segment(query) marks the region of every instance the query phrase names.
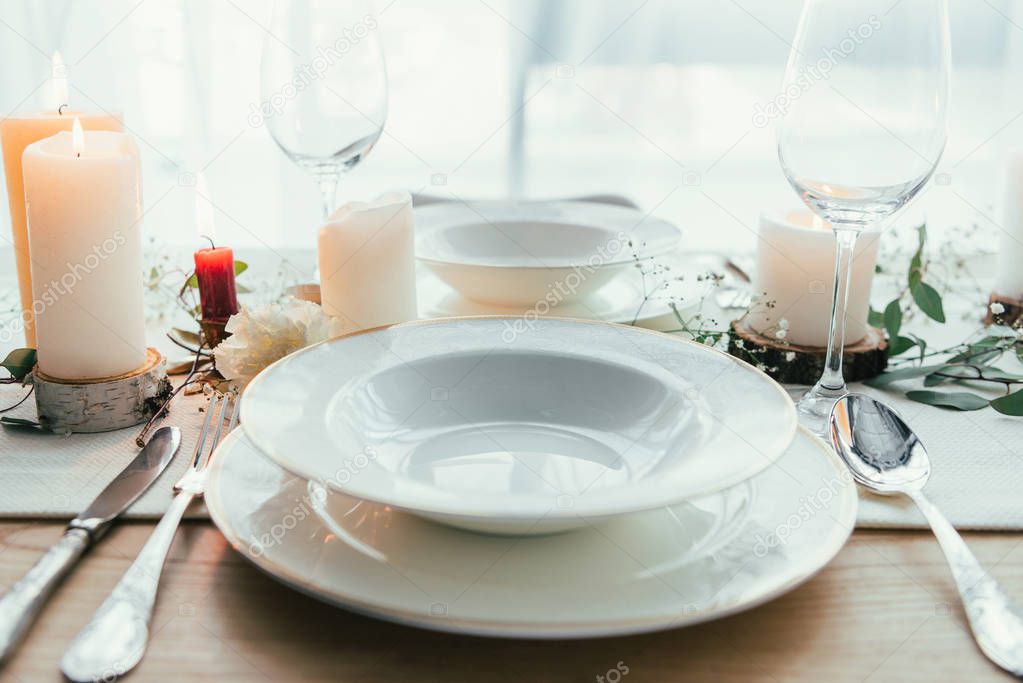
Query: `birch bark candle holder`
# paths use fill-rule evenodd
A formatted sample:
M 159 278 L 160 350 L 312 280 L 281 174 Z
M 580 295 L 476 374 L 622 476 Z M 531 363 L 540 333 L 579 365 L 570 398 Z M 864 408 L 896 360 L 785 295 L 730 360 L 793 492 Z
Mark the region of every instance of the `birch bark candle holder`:
M 728 348 L 730 354 L 761 369 L 773 379 L 781 383 L 814 385 L 824 369 L 827 348 L 788 343 L 756 332 L 743 318 L 732 322 Z M 886 369 L 888 358 L 887 345 L 883 332 L 868 326 L 866 335 L 854 343 L 845 345 L 843 356 L 843 375 L 847 383 L 876 377 Z
M 172 388 L 165 371 L 165 358 L 153 348 L 147 348 L 146 363 L 135 370 L 118 376 L 89 379 L 67 380 L 49 376 L 36 367 L 32 375 L 39 423 L 51 431 L 87 433 L 109 431 L 133 426 L 147 422 L 171 395 Z

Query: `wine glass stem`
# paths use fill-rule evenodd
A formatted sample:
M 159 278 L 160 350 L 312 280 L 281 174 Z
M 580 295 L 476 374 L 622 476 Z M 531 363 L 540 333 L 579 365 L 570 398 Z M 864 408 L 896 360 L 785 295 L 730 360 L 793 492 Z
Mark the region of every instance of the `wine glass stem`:
M 334 211 L 336 207 L 336 195 L 340 177 L 340 173 L 335 170 L 319 170 L 316 174 L 322 197 L 323 205 L 323 217 L 325 221 Z
M 852 277 L 852 270 L 855 247 L 858 235 L 858 230 L 835 226 L 836 250 L 833 300 L 828 339 L 828 345 L 824 371 L 816 387 L 833 391 L 844 392 L 845 384 L 842 368 L 845 338 L 846 310 Z

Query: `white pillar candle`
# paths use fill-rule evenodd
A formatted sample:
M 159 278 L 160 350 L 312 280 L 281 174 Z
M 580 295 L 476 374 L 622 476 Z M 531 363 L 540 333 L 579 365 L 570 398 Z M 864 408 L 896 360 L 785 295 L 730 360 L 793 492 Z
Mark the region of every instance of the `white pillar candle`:
M 1004 169 L 1000 216 L 1000 245 L 998 251 L 994 293 L 1015 300 L 1023 301 L 1023 152 L 1013 152 L 1009 157 Z
M 81 380 L 109 377 L 133 371 L 146 362 L 141 226 L 142 206 L 138 149 L 130 136 L 124 133 L 100 131 L 82 132 L 77 120 L 73 132 L 62 132 L 28 146 L 22 155 L 39 368 L 43 373 L 60 379 Z
M 807 209 L 780 214 L 761 215 L 753 291 L 757 298 L 747 319 L 752 329 L 770 337 L 779 337 L 797 346 L 826 347 L 834 287 L 835 240 L 832 229 Z M 856 245 L 849 298 L 846 314 L 846 344 L 853 344 L 867 335 L 870 291 L 875 265 L 880 233 L 875 230 L 860 235 Z M 785 332 L 777 334 L 784 326 Z
M 26 346 L 36 348 L 36 340 L 32 309 L 33 298 L 26 221 L 22 172 L 22 157 L 25 147 L 34 142 L 51 136 L 60 131 L 71 129 L 76 112 L 68 108 L 68 84 L 65 67 L 58 52 L 53 54 L 53 76 L 50 83 L 52 90 L 49 111 L 23 115 L 10 115 L 0 120 L 0 141 L 2 148 L 11 219 L 12 244 L 16 259 L 16 264 L 22 308 L 22 317 Z M 81 113 L 77 114 L 86 129 L 122 131 L 123 125 L 118 114 Z
M 351 202 L 337 209 L 319 231 L 318 252 L 322 304 L 326 314 L 343 320 L 345 331 L 355 331 L 417 319 L 417 309 L 412 199 L 408 192 L 386 193 L 371 202 Z

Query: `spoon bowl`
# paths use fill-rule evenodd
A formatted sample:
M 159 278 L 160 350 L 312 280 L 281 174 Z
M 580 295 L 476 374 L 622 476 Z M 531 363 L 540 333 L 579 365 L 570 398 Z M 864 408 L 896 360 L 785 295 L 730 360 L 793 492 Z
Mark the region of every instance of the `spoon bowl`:
M 832 442 L 858 483 L 878 493 L 893 494 L 922 490 L 930 476 L 930 459 L 921 441 L 896 412 L 884 404 L 862 394 L 848 394 L 837 402 L 832 412 L 830 424 Z

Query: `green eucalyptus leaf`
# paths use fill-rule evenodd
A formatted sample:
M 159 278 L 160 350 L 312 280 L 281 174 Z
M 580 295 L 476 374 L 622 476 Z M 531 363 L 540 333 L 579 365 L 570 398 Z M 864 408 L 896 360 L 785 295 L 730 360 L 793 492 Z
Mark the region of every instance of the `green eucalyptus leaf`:
M 918 228 L 918 247 L 911 259 L 908 271 L 908 284 L 911 291 L 915 289 L 922 283 L 923 275 L 923 254 L 927 238 L 926 224 L 922 224 Z
M 2 416 L 0 419 L 0 423 L 6 427 L 9 427 L 21 429 L 31 429 L 35 430 L 42 429 L 42 425 L 39 423 L 31 420 L 6 416 Z
M 1000 413 L 1011 416 L 1023 416 L 1023 390 L 1019 390 L 1011 394 L 995 399 L 990 402 L 990 406 L 995 410 Z
M 903 336 L 899 336 L 892 341 L 889 352 L 889 356 L 897 356 L 911 349 L 916 346 L 916 342 L 911 338 Z
M 32 369 L 36 362 L 36 350 L 29 348 L 21 348 L 11 351 L 0 365 L 6 369 L 11 375 L 21 382 Z
M 194 272 L 186 281 L 186 287 L 191 288 L 198 288 L 198 280 L 197 276 Z
M 1003 352 L 1000 348 L 993 348 L 971 345 L 964 351 L 956 354 L 947 360 L 951 363 L 958 363 L 967 362 L 979 365 L 987 365 L 1000 358 Z
M 953 381 L 977 381 L 1023 383 L 1023 376 L 993 367 L 986 366 L 979 368 L 971 365 L 951 364 L 940 368 L 935 372 L 939 372 L 944 376 L 940 376 L 936 374 L 928 375 L 924 381 L 925 386 L 936 386 L 944 382 Z
M 923 339 L 915 335 L 911 334 L 909 336 L 915 341 L 917 346 L 919 350 L 919 361 L 923 363 L 926 354 L 927 346 L 927 342 Z
M 246 262 L 239 260 L 234 260 L 234 271 L 236 276 L 240 275 L 247 270 L 249 266 Z
M 908 285 L 911 291 L 915 289 L 922 283 L 923 272 L 922 274 L 922 259 L 921 255 L 918 251 L 911 259 L 908 274 Z
M 933 287 L 921 281 L 916 286 L 911 289 L 912 296 L 917 305 L 927 316 L 940 323 L 944 323 L 946 320 L 943 308 L 941 296 Z
M 965 365 L 950 364 L 942 367 L 938 371 L 944 374 L 951 375 L 950 379 L 962 380 L 979 379 L 981 375 L 980 371 L 976 368 L 971 366 Z
M 905 395 L 911 400 L 933 406 L 951 408 L 963 411 L 969 411 L 978 410 L 986 407 L 992 402 L 981 396 L 967 392 L 944 392 L 924 390 L 908 391 Z
M 971 348 L 989 348 L 999 346 L 1015 339 L 1014 337 L 992 336 L 987 336 L 978 341 L 971 344 Z
M 940 367 L 932 374 L 927 376 L 924 380 L 924 386 L 930 387 L 937 386 L 943 383 L 948 382 L 966 380 L 976 380 L 980 378 L 980 372 L 975 368 L 970 366 L 953 364 Z
M 872 387 L 882 387 L 896 381 L 918 378 L 929 374 L 943 367 L 939 365 L 930 365 L 928 366 L 915 366 L 900 368 L 885 372 L 873 378 L 866 380 L 865 384 Z
M 885 309 L 883 315 L 884 326 L 888 334 L 890 340 L 898 340 L 902 322 L 902 313 L 900 301 L 897 299 L 890 302 Z
M 1023 382 L 1023 376 L 1015 373 L 1008 372 L 999 368 L 985 366 L 981 372 L 981 376 L 984 380 L 995 381 Z

